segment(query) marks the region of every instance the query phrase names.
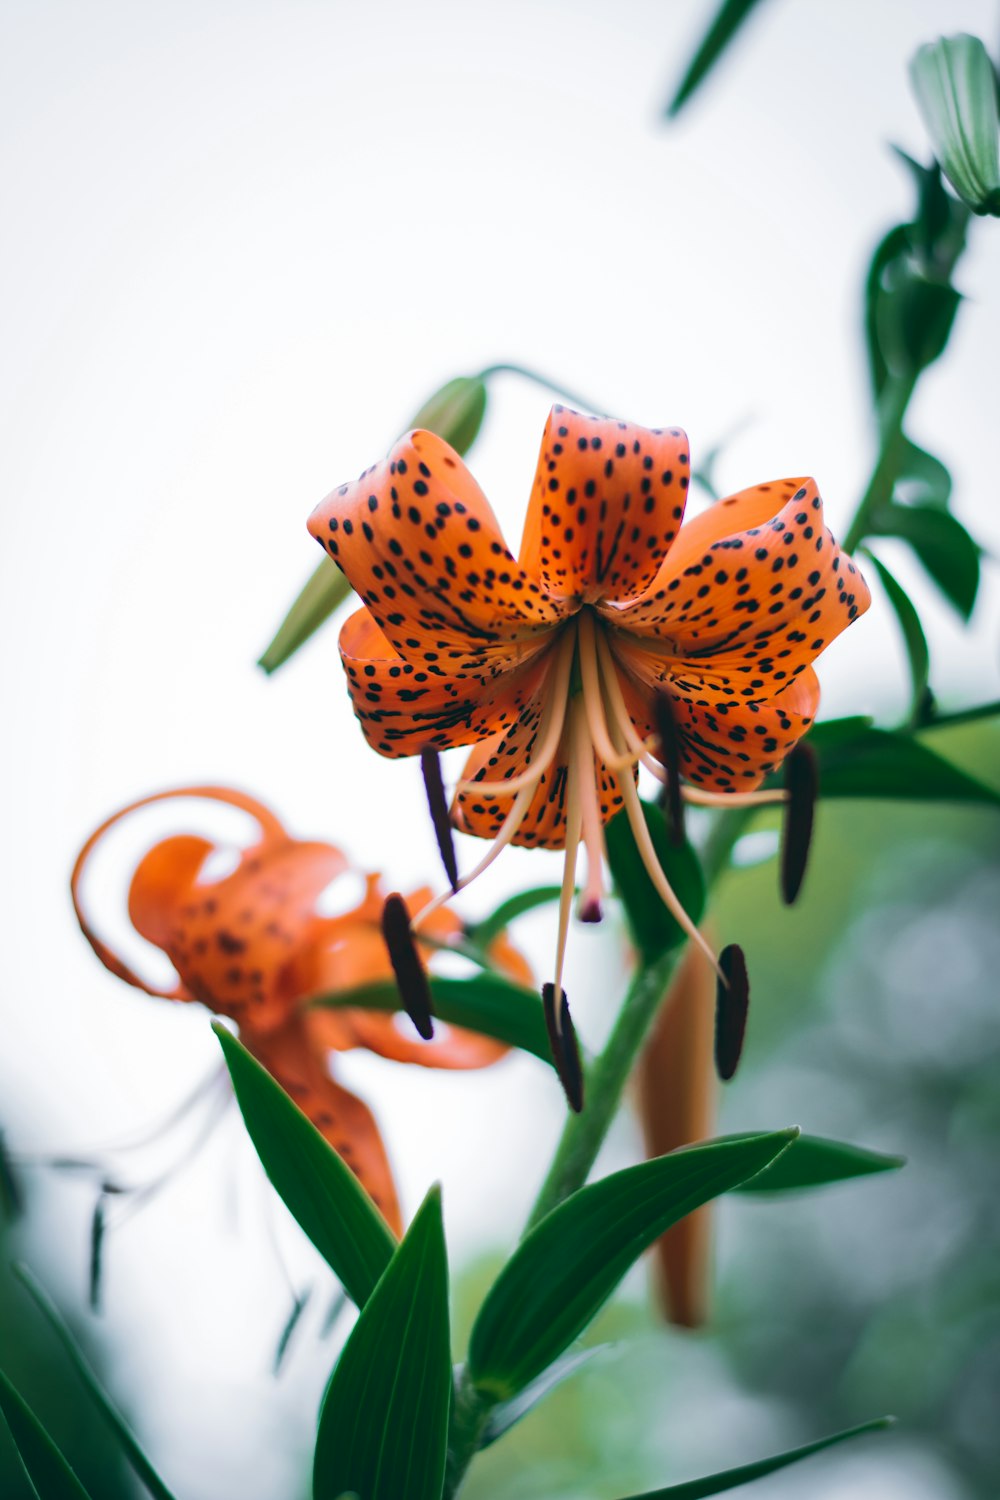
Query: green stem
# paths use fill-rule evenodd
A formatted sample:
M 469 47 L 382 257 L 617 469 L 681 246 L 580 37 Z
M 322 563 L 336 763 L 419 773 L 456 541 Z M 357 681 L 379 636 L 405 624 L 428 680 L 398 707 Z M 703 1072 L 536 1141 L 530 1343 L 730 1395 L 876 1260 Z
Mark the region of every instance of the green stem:
M 880 413 L 880 428 L 881 438 L 878 456 L 866 490 L 859 503 L 842 544 L 845 552 L 854 553 L 870 531 L 878 509 L 891 500 L 898 475 L 900 460 L 903 449 L 903 421 L 918 378 L 915 374 L 904 379 L 891 381 L 886 389 L 886 397 L 883 409 Z
M 521 365 L 503 362 L 492 365 L 480 371 L 478 378 L 484 382 L 496 374 L 509 373 L 517 375 L 559 396 L 573 406 L 600 414 L 600 408 L 579 395 L 568 390 L 562 385 L 541 374 Z
M 456 1370 L 454 1402 L 449 1425 L 448 1445 L 443 1500 L 449 1500 L 456 1494 L 473 1459 L 479 1450 L 483 1432 L 493 1404 L 474 1387 L 463 1370 Z
M 919 730 L 931 730 L 942 727 L 961 725 L 1000 715 L 1000 699 L 943 714 L 933 713 L 919 724 Z
M 633 979 L 604 1050 L 595 1058 L 586 1074 L 586 1102 L 582 1113 L 569 1116 L 552 1163 L 528 1222 L 528 1229 L 584 1184 L 617 1110 L 619 1100 L 640 1049 L 662 1001 L 681 950 L 675 948 L 641 971 Z

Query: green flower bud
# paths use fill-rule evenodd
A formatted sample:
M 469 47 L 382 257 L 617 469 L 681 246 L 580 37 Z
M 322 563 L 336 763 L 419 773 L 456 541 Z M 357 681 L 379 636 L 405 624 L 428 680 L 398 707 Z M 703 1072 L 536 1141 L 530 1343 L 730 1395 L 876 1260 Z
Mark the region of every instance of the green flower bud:
M 910 74 L 917 101 L 940 166 L 959 197 L 976 213 L 1000 216 L 1000 121 L 998 117 L 997 78 L 983 43 L 976 37 L 962 34 L 922 46 L 911 61 Z
M 422 428 L 433 432 L 447 442 L 462 456 L 467 452 L 477 436 L 485 414 L 487 397 L 486 385 L 479 376 L 471 377 L 463 376 L 450 380 L 423 404 L 410 424 L 410 428 Z

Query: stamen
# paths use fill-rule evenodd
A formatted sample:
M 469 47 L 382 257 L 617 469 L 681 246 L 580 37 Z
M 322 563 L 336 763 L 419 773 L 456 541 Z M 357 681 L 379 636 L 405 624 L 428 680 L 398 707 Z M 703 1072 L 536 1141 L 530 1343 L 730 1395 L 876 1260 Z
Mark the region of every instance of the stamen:
M 521 790 L 516 796 L 512 807 L 486 854 L 470 872 L 459 879 L 454 891 L 449 890 L 434 898 L 413 917 L 410 924 L 412 932 L 418 930 L 432 914 L 450 901 L 453 895 L 465 889 L 487 869 L 514 837 L 529 809 L 539 780 L 543 772 L 539 771 L 533 782 Z
M 730 944 L 719 955 L 720 980 L 717 986 L 716 1009 L 715 1061 L 718 1075 L 725 1082 L 734 1076 L 742 1050 L 747 1020 L 749 996 L 749 983 L 744 953 L 738 944 Z
M 598 667 L 595 625 L 591 614 L 585 609 L 579 616 L 579 656 L 584 702 L 591 739 L 597 753 L 610 770 L 617 771 L 634 766 L 637 756 L 623 753 L 612 744 L 606 721 Z
M 456 792 L 493 796 L 510 796 L 529 786 L 534 787 L 556 755 L 562 733 L 569 697 L 570 679 L 576 643 L 576 628 L 572 625 L 566 629 L 559 646 L 551 683 L 547 689 L 545 706 L 537 737 L 539 747 L 525 771 L 509 779 L 496 781 L 462 779 L 457 783 Z
M 606 701 L 611 711 L 611 726 L 618 731 L 626 744 L 633 753 L 635 762 L 640 763 L 661 781 L 665 780 L 666 773 L 661 765 L 653 758 L 654 742 L 644 740 L 635 728 L 625 702 L 618 676 L 618 669 L 604 631 L 597 632 L 596 642 L 601 675 Z
M 780 804 L 787 800 L 787 791 L 780 789 L 773 789 L 745 792 L 713 792 L 685 783 L 681 791 L 685 800 L 693 805 L 721 809 L 742 808 Z
M 572 711 L 571 744 L 572 773 L 579 788 L 582 836 L 587 860 L 587 877 L 578 908 L 579 921 L 586 923 L 596 923 L 602 920 L 603 913 L 602 906 L 604 893 L 603 870 L 605 851 L 597 788 L 592 745 L 588 734 L 585 714 L 580 712 L 578 704 Z
M 725 983 L 718 961 L 710 946 L 689 916 L 670 884 L 659 863 L 645 819 L 635 785 L 630 774 L 620 774 L 615 777 L 623 796 L 626 812 L 642 862 L 655 888 L 666 906 L 690 939 L 697 944 Z
M 102 1255 L 105 1227 L 105 1195 L 108 1188 L 105 1184 L 96 1203 L 91 1221 L 90 1234 L 88 1289 L 88 1300 L 91 1311 L 99 1312 L 101 1303 Z
M 791 905 L 799 894 L 807 866 L 814 821 L 815 805 L 818 793 L 818 763 L 814 750 L 805 742 L 795 746 L 785 761 L 784 776 L 787 804 L 782 833 L 780 872 L 781 893 L 785 904 Z
M 564 867 L 559 906 L 556 953 L 554 969 L 555 994 L 561 993 L 561 984 L 572 904 L 576 886 L 576 867 L 582 820 L 581 815 L 580 782 L 576 760 L 571 754 L 568 770 L 567 805 L 566 812 Z
M 382 931 L 404 1008 L 423 1040 L 430 1040 L 434 1034 L 429 980 L 420 958 L 411 928 L 409 915 L 402 897 L 397 892 L 387 896 L 382 917 Z
M 681 748 L 673 702 L 667 690 L 660 690 L 655 694 L 654 707 L 659 739 L 660 758 L 666 773 L 666 777 L 661 797 L 661 806 L 666 814 L 670 839 L 676 848 L 685 842 L 684 819 L 681 780 Z
M 439 753 L 433 745 L 425 745 L 420 752 L 421 767 L 430 814 L 442 862 L 453 893 L 458 889 L 458 868 L 448 804 L 441 773 Z
M 559 1004 L 556 1003 L 556 985 L 545 983 L 542 989 L 543 1007 L 553 1060 L 569 1106 L 576 1113 L 582 1112 L 584 1100 L 584 1085 L 581 1058 L 565 992 L 559 988 Z

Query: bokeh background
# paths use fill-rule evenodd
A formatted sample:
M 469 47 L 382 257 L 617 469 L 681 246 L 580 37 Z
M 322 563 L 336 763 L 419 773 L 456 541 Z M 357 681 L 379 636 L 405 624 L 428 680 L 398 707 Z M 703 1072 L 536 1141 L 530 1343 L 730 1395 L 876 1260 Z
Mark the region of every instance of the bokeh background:
M 403 889 L 438 876 L 415 766 L 374 760 L 351 719 L 330 630 L 269 681 L 253 663 L 316 558 L 303 521 L 326 491 L 379 456 L 430 390 L 452 375 L 511 359 L 561 378 L 598 408 L 651 424 L 682 422 L 697 456 L 726 440 L 715 474 L 725 489 L 792 472 L 817 474 L 836 530 L 862 491 L 874 449 L 859 318 L 862 277 L 874 242 L 910 209 L 910 186 L 888 144 L 929 152 L 905 76 L 909 55 L 943 30 L 998 36 L 996 5 L 966 0 L 771 0 L 686 114 L 668 127 L 661 110 L 713 8 L 700 0 L 478 4 L 251 0 L 147 5 L 8 0 L 0 9 L 0 181 L 7 222 L 0 250 L 4 699 L 0 1120 L 27 1203 L 2 1244 L 45 1276 L 168 1480 L 186 1500 L 302 1494 L 316 1404 L 347 1317 L 321 1338 L 334 1291 L 266 1186 L 233 1112 L 190 1168 L 107 1238 L 102 1313 L 86 1309 L 91 1181 L 36 1161 L 127 1140 L 166 1114 L 218 1061 L 205 1014 L 145 999 L 104 973 L 75 929 L 66 884 L 75 849 L 104 814 L 145 791 L 188 782 L 232 781 L 269 800 L 301 835 L 330 838 Z M 778 910 L 769 841 L 757 837 L 720 893 L 719 924 L 752 950 L 756 1001 L 746 1063 L 724 1098 L 723 1128 L 800 1125 L 910 1157 L 905 1173 L 793 1201 L 725 1203 L 718 1211 L 716 1314 L 706 1334 L 665 1334 L 637 1274 L 593 1334 L 617 1343 L 477 1464 L 469 1500 L 597 1500 L 754 1456 L 889 1409 L 903 1419 L 896 1433 L 757 1486 L 761 1498 L 808 1494 L 816 1500 L 987 1500 L 1000 1490 L 995 1404 L 1000 1383 L 998 817 L 986 812 L 839 802 L 823 809 L 807 895 L 792 915 Z M 523 1058 L 462 1079 L 350 1055 L 337 1072 L 377 1108 L 410 1212 L 431 1180 L 441 1179 L 463 1317 L 520 1226 L 560 1127 L 563 1104 L 543 1067 Z M 976 223 L 958 281 L 967 297 L 945 359 L 922 382 L 909 427 L 953 469 L 957 512 L 989 550 L 999 546 L 995 397 L 1000 325 L 998 230 Z M 24 1294 L 0 1278 L 0 1358 L 102 1497 L 133 1494 Z M 997 696 L 1000 597 L 991 560 L 969 632 L 890 544 L 883 553 L 920 601 L 932 640 L 934 685 L 945 708 Z M 506 375 L 471 460 L 512 541 L 518 536 L 549 397 Z M 870 712 L 890 724 L 905 706 L 905 672 L 894 623 L 881 599 L 822 659 L 826 713 Z M 598 1043 L 621 987 L 621 937 L 576 930 L 567 981 L 587 1042 Z M 104 929 L 126 943 L 120 896 L 128 857 L 171 821 L 153 813 L 103 861 L 95 899 Z M 987 724 L 939 734 L 936 747 L 995 783 L 998 737 Z M 465 910 L 552 872 L 544 857 L 511 855 Z M 273 1353 L 291 1304 L 290 1286 L 314 1290 L 277 1378 Z M 125 1159 L 121 1175 L 155 1172 L 177 1147 L 169 1141 Z M 603 1164 L 635 1159 L 639 1136 L 623 1116 Z M 518 937 L 544 963 L 547 920 L 527 918 Z M 27 1494 L 0 1435 L 0 1493 Z

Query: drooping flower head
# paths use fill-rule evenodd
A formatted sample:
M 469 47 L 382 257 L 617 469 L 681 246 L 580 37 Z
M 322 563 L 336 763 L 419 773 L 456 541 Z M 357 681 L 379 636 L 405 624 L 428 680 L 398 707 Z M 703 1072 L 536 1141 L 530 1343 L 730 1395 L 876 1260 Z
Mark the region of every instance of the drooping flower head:
M 77 858 L 70 887 L 81 928 L 105 966 L 145 993 L 179 1001 L 197 1001 L 238 1023 L 242 1039 L 352 1168 L 391 1226 L 400 1229 L 399 1203 L 383 1143 L 367 1106 L 332 1079 L 327 1054 L 361 1046 L 393 1060 L 441 1068 L 476 1068 L 495 1062 L 507 1049 L 493 1039 L 457 1029 L 428 1043 L 405 1037 L 388 1014 L 357 1009 L 308 1009 L 310 999 L 392 978 L 379 924 L 386 897 L 378 876 L 368 875 L 360 904 L 338 916 L 323 915 L 316 905 L 323 892 L 350 868 L 343 853 L 330 844 L 293 839 L 270 810 L 247 795 L 222 787 L 191 787 L 153 794 L 115 813 L 92 834 Z M 149 804 L 177 798 L 195 798 L 232 805 L 255 817 L 260 836 L 242 851 L 232 872 L 213 880 L 209 860 L 219 846 L 204 837 L 180 833 L 157 842 L 139 861 L 130 879 L 127 910 L 136 933 L 166 953 L 177 975 L 174 983 L 161 986 L 140 975 L 99 937 L 83 905 L 83 884 L 91 854 L 113 827 Z M 502 935 L 489 950 L 492 961 L 513 979 L 530 980 L 530 970 Z M 427 926 L 426 937 L 445 946 L 462 928 L 453 912 L 438 909 Z M 411 911 L 428 906 L 431 892 L 421 889 L 405 900 Z
M 691 473 L 687 440 L 680 428 L 648 429 L 554 407 L 546 424 L 520 551 L 513 556 L 483 493 L 457 454 L 428 430 L 407 433 L 383 461 L 328 496 L 311 516 L 308 528 L 346 575 L 363 602 L 341 629 L 340 650 L 356 715 L 372 748 L 390 758 L 467 744 L 474 747 L 455 794 L 451 818 L 458 829 L 493 841 L 485 857 L 458 885 L 466 885 L 509 843 L 567 850 L 553 994 L 558 999 L 578 845 L 583 841 L 589 862 L 579 914 L 596 920 L 602 895 L 603 826 L 624 807 L 654 885 L 697 942 L 652 849 L 636 788 L 637 767 L 682 780 L 685 799 L 699 804 L 731 806 L 782 795 L 758 790 L 813 722 L 820 696 L 813 660 L 870 602 L 865 583 L 826 528 L 816 482 L 804 477 L 770 481 L 721 500 L 681 528 Z

